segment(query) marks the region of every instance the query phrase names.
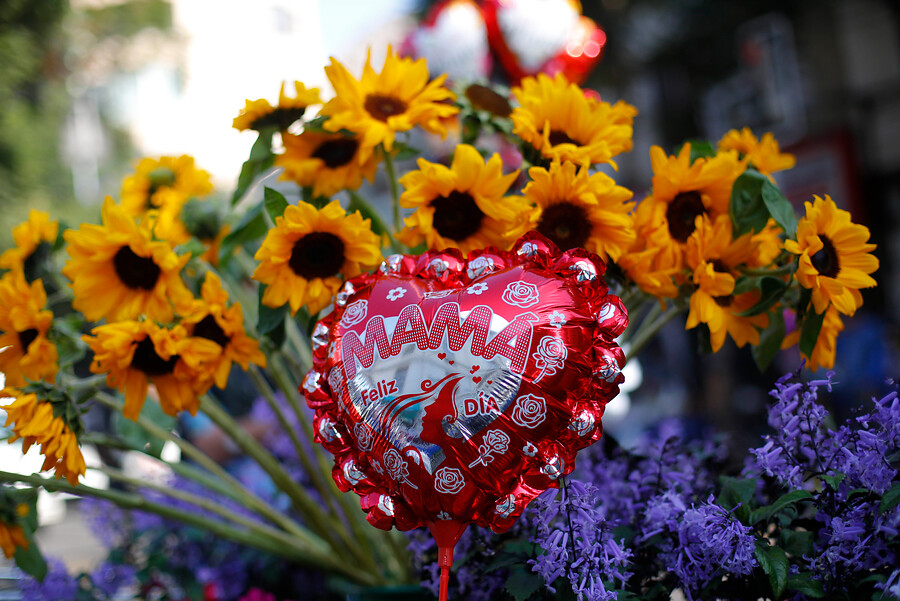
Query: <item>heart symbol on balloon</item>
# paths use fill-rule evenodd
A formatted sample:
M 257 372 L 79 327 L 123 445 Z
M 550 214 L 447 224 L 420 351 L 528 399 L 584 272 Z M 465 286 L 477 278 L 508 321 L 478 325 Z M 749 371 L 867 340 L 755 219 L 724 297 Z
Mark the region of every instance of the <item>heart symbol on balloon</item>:
M 403 530 L 447 520 L 506 530 L 535 495 L 557 484 L 559 477 L 571 471 L 577 451 L 600 438 L 604 405 L 618 393 L 624 356 L 614 340 L 627 326 L 627 314 L 619 298 L 610 294 L 601 276 L 606 268 L 599 259 L 581 248 L 562 253 L 548 240 L 533 232 L 520 239 L 510 253 L 490 249 L 470 254 L 467 261 L 454 249 L 415 256 L 390 256 L 375 274 L 365 274 L 347 282 L 337 299 L 334 310 L 317 325 L 313 337 L 314 367 L 303 382 L 309 405 L 315 409 L 315 439 L 335 455 L 334 478 L 340 489 L 357 491 L 370 522 L 383 529 L 395 526 Z M 404 288 L 403 305 L 390 301 L 389 292 Z M 466 269 L 477 259 L 478 270 Z

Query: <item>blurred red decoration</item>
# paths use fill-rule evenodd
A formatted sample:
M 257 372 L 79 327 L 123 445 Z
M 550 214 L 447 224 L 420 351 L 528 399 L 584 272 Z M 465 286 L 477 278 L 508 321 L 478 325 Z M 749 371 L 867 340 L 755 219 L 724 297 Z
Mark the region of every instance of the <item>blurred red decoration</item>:
M 581 15 L 581 6 L 576 0 L 484 0 L 482 7 L 490 45 L 514 84 L 524 77 L 542 72 L 552 76 L 562 72 L 570 81 L 581 84 L 600 59 L 606 43 L 606 34 L 592 20 Z

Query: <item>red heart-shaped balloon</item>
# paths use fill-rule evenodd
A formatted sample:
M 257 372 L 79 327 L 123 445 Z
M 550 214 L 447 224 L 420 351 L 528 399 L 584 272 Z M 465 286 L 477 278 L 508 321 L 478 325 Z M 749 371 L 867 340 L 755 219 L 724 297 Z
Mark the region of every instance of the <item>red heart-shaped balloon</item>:
M 581 84 L 599 60 L 606 42 L 606 34 L 594 21 L 580 14 L 580 4 L 573 0 L 484 0 L 482 7 L 490 45 L 513 82 L 517 83 L 521 78 L 542 72 L 552 76 L 562 72 L 570 82 Z
M 499 532 L 508 529 L 529 502 L 572 470 L 576 452 L 600 438 L 604 405 L 618 393 L 624 356 L 615 339 L 627 326 L 627 314 L 619 298 L 610 294 L 601 276 L 606 268 L 598 257 L 580 248 L 563 253 L 541 235 L 532 232 L 518 241 L 511 253 L 489 249 L 471 253 L 466 261 L 456 249 L 388 257 L 378 272 L 349 280 L 338 295 L 334 310 L 316 325 L 313 336 L 314 366 L 303 381 L 308 403 L 315 411 L 316 440 L 335 455 L 334 479 L 341 490 L 355 490 L 373 526 L 403 530 L 445 522 L 482 525 Z

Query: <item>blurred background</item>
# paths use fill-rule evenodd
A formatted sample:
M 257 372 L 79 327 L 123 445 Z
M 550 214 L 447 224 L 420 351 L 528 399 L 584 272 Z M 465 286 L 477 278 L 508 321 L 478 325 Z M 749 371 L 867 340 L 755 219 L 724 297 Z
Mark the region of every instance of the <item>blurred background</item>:
M 139 157 L 188 154 L 213 175 L 219 194 L 229 196 L 255 135 L 230 128 L 245 99 L 276 98 L 281 81 L 299 80 L 330 95 L 322 69 L 333 55 L 358 74 L 369 48 L 399 47 L 434 3 L 411 0 L 77 0 L 0 0 L 0 250 L 12 245 L 10 229 L 33 208 L 46 210 L 69 225 L 96 218 L 104 195 L 118 196 L 122 180 Z M 616 179 L 642 199 L 650 183 L 649 147 L 657 143 L 669 151 L 688 138 L 717 139 L 729 129 L 750 126 L 758 136 L 771 130 L 786 151 L 797 155 L 796 168 L 778 175 L 778 183 L 798 209 L 815 194 L 828 194 L 871 230 L 880 260 L 877 288 L 863 291 L 865 304 L 838 339 L 836 370 L 839 383 L 831 407 L 840 420 L 862 401 L 880 392 L 884 378 L 897 374 L 900 237 L 894 241 L 900 213 L 900 4 L 886 0 L 764 0 L 746 3 L 724 0 L 591 0 L 581 7 L 607 34 L 602 59 L 584 83 L 610 102 L 623 99 L 640 109 L 634 128 L 634 150 L 620 158 Z M 784 353 L 767 373 L 759 374 L 749 354 L 728 343 L 717 355 L 698 355 L 695 336 L 674 322 L 626 373 L 628 391 L 610 405 L 605 430 L 626 443 L 665 416 L 681 416 L 690 429 L 712 427 L 732 433 L 735 446 L 746 448 L 765 427 L 766 391 L 777 376 L 800 365 L 796 353 Z M 4 467 L 14 459 L 0 455 Z

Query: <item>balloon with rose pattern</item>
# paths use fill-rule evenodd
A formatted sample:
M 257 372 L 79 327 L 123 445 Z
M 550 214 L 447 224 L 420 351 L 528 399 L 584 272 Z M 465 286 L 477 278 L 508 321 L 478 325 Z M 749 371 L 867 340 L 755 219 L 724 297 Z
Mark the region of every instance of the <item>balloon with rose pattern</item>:
M 473 523 L 501 532 L 509 528 L 531 500 L 572 470 L 577 451 L 599 439 L 604 405 L 618 393 L 625 356 L 614 340 L 627 326 L 627 313 L 619 298 L 609 293 L 602 276 L 606 268 L 598 257 L 580 248 L 561 253 L 549 240 L 533 232 L 521 238 L 510 252 L 487 249 L 470 253 L 466 261 L 456 249 L 387 257 L 378 272 L 348 280 L 337 296 L 333 311 L 318 323 L 313 334 L 314 366 L 302 383 L 309 406 L 315 410 L 315 438 L 336 457 L 332 476 L 341 490 L 355 490 L 370 523 L 382 529 L 407 529 Z

